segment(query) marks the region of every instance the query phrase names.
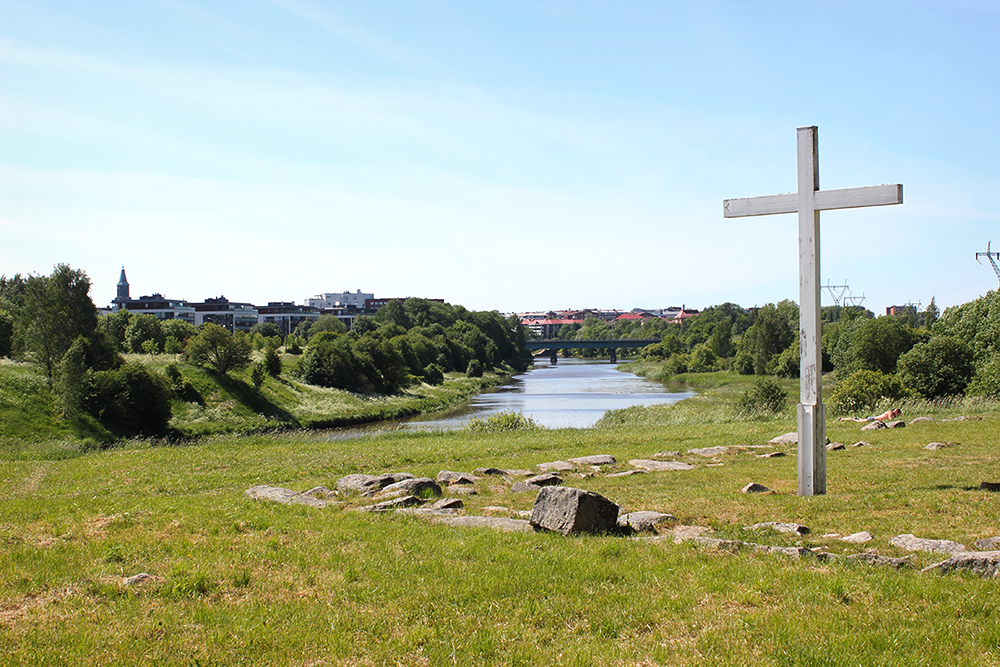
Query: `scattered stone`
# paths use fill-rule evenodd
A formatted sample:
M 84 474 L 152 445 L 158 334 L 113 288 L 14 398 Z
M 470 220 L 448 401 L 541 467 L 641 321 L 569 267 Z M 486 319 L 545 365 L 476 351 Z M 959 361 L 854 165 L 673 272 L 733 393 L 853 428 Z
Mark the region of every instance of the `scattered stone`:
M 700 537 L 713 532 L 710 527 L 677 525 L 672 530 L 673 541 L 678 544 Z
M 514 493 L 535 492 L 539 491 L 542 487 L 534 484 L 527 483 L 522 481 L 517 481 L 511 487 L 510 492 Z
M 614 473 L 607 475 L 607 477 L 612 478 L 625 477 L 634 475 L 639 474 L 646 474 L 647 471 L 635 469 L 636 470 L 631 470 Z
M 874 552 L 865 552 L 867 553 L 853 554 L 846 556 L 847 562 L 860 562 L 875 565 L 882 565 L 900 569 L 910 567 L 911 563 L 909 557 L 899 558 L 888 557 L 880 555 Z
M 706 464 L 706 467 L 723 467 L 725 463 L 719 462 L 715 462 L 717 463 L 710 463 Z
M 450 486 L 455 485 L 471 485 L 479 481 L 478 477 L 470 473 L 442 470 L 437 475 L 435 480 L 438 484 L 442 484 Z
M 802 536 L 810 533 L 810 529 L 797 523 L 765 522 L 755 524 L 748 526 L 744 526 L 744 530 L 764 530 L 771 529 L 781 533 L 792 534 Z
M 508 475 L 509 471 L 502 469 L 491 467 L 484 468 L 478 468 L 473 471 L 473 474 L 479 476 L 491 476 L 495 475 L 499 476 Z
M 922 416 L 924 417 L 919 417 L 912 419 L 910 423 L 913 424 L 931 422 L 935 421 L 935 419 L 931 417 Z
M 689 449 L 688 454 L 696 455 L 708 458 L 714 457 L 726 453 L 729 448 L 724 446 L 715 446 L 713 447 Z
M 149 582 L 163 581 L 164 578 L 144 572 L 125 578 L 122 583 L 125 587 L 129 587 Z
M 675 461 L 657 461 L 646 459 L 633 459 L 628 462 L 631 466 L 648 472 L 669 471 L 682 471 L 694 469 L 696 467 L 685 462 Z
M 398 489 L 403 490 L 413 495 L 423 495 L 428 494 L 441 497 L 442 493 L 441 487 L 433 480 L 429 478 L 415 478 L 411 477 L 391 484 L 382 489 L 382 494 L 390 493 Z
M 629 527 L 638 532 L 657 532 L 658 526 L 665 523 L 678 521 L 676 516 L 653 511 L 638 511 L 620 515 L 617 520 L 618 527 Z
M 681 455 L 681 451 L 665 451 L 663 452 L 659 452 L 652 455 L 653 458 L 675 458 Z
M 886 423 L 877 420 L 865 425 L 860 429 L 863 431 L 871 431 L 883 429 L 887 428 Z
M 413 495 L 408 495 L 399 498 L 395 498 L 360 508 L 361 511 L 370 512 L 381 512 L 403 508 L 413 507 L 422 504 L 423 501 Z
M 903 534 L 890 539 L 890 545 L 906 550 L 913 551 L 924 551 L 951 554 L 958 554 L 968 551 L 965 545 L 951 540 L 942 540 L 918 538 L 911 534 Z
M 983 418 L 980 416 L 960 416 L 955 418 L 942 420 L 943 421 L 978 421 Z
M 505 477 L 530 477 L 536 474 L 536 471 L 526 470 L 518 470 L 507 470 Z
M 790 432 L 783 435 L 778 436 L 768 441 L 768 444 L 777 445 L 798 445 L 798 432 Z
M 758 483 L 751 482 L 741 489 L 742 493 L 746 494 L 755 493 L 764 493 L 772 491 L 767 487 Z
M 509 508 L 501 506 L 487 506 L 482 508 L 483 514 L 509 514 L 511 510 Z
M 991 551 L 1000 550 L 1000 536 L 993 537 L 987 538 L 977 540 L 974 545 L 976 551 Z
M 862 447 L 871 446 L 871 443 L 869 443 L 865 441 L 859 441 L 855 443 L 850 446 L 857 448 L 858 447 Z
M 536 468 L 542 471 L 557 471 L 566 472 L 575 470 L 575 466 L 571 462 L 560 460 L 537 464 Z
M 464 508 L 464 504 L 462 500 L 455 498 L 443 498 L 427 506 L 426 509 L 433 510 L 455 509 L 455 510 Z
M 336 484 L 337 491 L 352 491 L 366 495 L 370 495 L 394 483 L 407 479 L 412 479 L 414 475 L 407 473 L 389 473 L 376 476 L 364 474 L 353 474 L 340 478 Z
M 862 543 L 866 543 L 875 538 L 869 531 L 861 531 L 838 539 L 843 542 L 858 544 Z
M 607 533 L 616 530 L 619 509 L 617 504 L 594 492 L 568 487 L 548 486 L 541 489 L 536 497 L 529 522 L 534 526 L 550 530 L 566 535 L 580 533 Z
M 955 443 L 947 442 L 931 442 L 923 449 L 933 451 L 943 449 L 951 447 L 955 445 Z
M 449 487 L 448 492 L 452 495 L 478 495 L 478 491 L 474 488 L 465 486 L 459 486 L 455 487 Z
M 286 488 L 257 485 L 246 490 L 244 494 L 246 497 L 257 500 L 267 500 L 284 504 L 298 504 L 321 508 L 337 504 L 332 501 L 318 499 L 308 495 L 302 494 Z
M 317 486 L 304 492 L 303 495 L 304 495 L 319 499 L 326 499 L 330 497 L 335 496 L 335 492 L 330 490 L 324 486 Z
M 763 454 L 756 455 L 757 458 L 773 458 L 784 457 L 787 455 L 783 452 L 779 451 L 774 451 L 776 452 L 771 452 Z
M 497 517 L 475 516 L 460 516 L 456 517 L 440 516 L 428 517 L 436 523 L 441 523 L 446 525 L 462 527 L 484 527 L 507 532 L 535 532 L 536 530 L 528 520 Z
M 886 428 L 902 428 L 906 427 L 906 423 L 900 419 L 895 421 L 890 421 L 885 423 Z
M 558 473 L 552 472 L 548 472 L 528 478 L 525 482 L 539 487 L 559 485 L 563 483 L 563 479 Z
M 842 450 L 846 448 L 846 444 L 839 442 L 832 442 L 826 445 L 826 449 L 829 451 L 837 451 Z
M 586 466 L 595 466 L 612 465 L 618 462 L 616 460 L 613 456 L 607 455 L 590 455 L 592 456 L 587 456 L 569 459 L 569 462 L 577 465 Z
M 1000 551 L 978 551 L 972 552 L 956 553 L 943 562 L 924 568 L 921 572 L 937 571 L 940 575 L 956 570 L 968 570 L 985 578 L 995 578 L 1000 576 Z
M 996 492 L 1000 491 L 1000 483 L 984 481 L 980 483 L 979 489 L 992 492 Z

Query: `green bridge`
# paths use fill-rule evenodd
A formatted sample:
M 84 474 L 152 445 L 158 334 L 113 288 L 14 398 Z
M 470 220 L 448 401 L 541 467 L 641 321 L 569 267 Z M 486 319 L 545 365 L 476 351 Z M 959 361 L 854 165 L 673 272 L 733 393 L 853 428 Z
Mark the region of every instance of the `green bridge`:
M 557 351 L 561 349 L 609 349 L 611 362 L 617 362 L 617 348 L 642 348 L 648 345 L 660 342 L 660 339 L 605 339 L 571 340 L 554 339 L 540 340 L 527 340 L 524 347 L 529 350 L 543 350 L 548 351 L 553 364 L 557 362 Z

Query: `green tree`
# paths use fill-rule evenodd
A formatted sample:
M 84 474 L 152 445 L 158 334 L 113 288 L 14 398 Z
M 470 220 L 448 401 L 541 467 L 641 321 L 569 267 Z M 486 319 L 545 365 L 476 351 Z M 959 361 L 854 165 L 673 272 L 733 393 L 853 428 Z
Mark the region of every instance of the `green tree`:
M 249 329 L 248 333 L 251 335 L 258 334 L 264 338 L 279 337 L 281 336 L 281 332 L 277 325 L 272 322 L 260 322 Z
M 141 364 L 132 362 L 115 369 L 91 373 L 88 377 L 85 402 L 87 410 L 114 434 L 121 437 L 162 435 L 167 431 L 171 415 L 170 392 L 166 378 L 150 372 Z
M 310 338 L 315 335 L 322 332 L 331 332 L 341 334 L 347 332 L 347 327 L 339 318 L 333 315 L 322 315 L 312 323 L 312 325 L 307 332 Z
M 132 318 L 125 332 L 125 348 L 134 353 L 147 352 L 151 354 L 161 351 L 165 339 L 160 320 L 152 314 L 145 313 L 136 315 Z M 152 345 L 146 345 L 147 341 L 151 341 Z
M 916 338 L 912 329 L 902 320 L 892 317 L 882 317 L 874 319 L 858 319 L 848 324 L 842 329 L 832 355 L 832 360 L 839 376 L 845 377 L 859 370 L 873 370 L 888 374 L 895 372 L 898 359 L 914 345 Z
M 902 382 L 925 398 L 959 395 L 964 392 L 974 373 L 973 355 L 970 347 L 959 339 L 948 336 L 933 336 L 927 342 L 919 343 L 900 357 L 898 363 L 898 376 Z
M 282 371 L 282 364 L 280 356 L 275 348 L 270 346 L 266 348 L 264 362 L 264 366 L 267 373 L 275 378 L 279 377 Z
M 789 321 L 793 311 L 787 300 L 778 305 L 768 304 L 758 310 L 754 323 L 743 335 L 738 351 L 733 363 L 736 370 L 742 373 L 750 370 L 757 375 L 766 375 L 772 358 L 787 349 L 795 339 L 798 319 L 796 310 L 794 321 L 795 329 Z
M 233 334 L 223 327 L 209 323 L 204 325 L 200 333 L 189 340 L 185 353 L 188 359 L 199 365 L 211 364 L 217 371 L 226 374 L 231 370 L 236 370 L 247 367 L 251 361 L 251 346 L 246 336 L 242 333 Z
M 412 327 L 413 325 L 401 299 L 392 299 L 385 305 L 379 309 L 375 316 L 376 320 L 381 323 L 392 323 L 401 326 L 404 330 Z
M 378 322 L 370 316 L 366 315 L 360 315 L 354 319 L 350 331 L 360 336 L 376 331 L 378 327 Z
M 84 383 L 87 371 L 86 354 L 86 339 L 78 337 L 70 347 L 62 358 L 59 379 L 59 391 L 62 403 L 62 412 L 64 417 L 74 414 L 78 414 L 83 408 L 84 394 Z
M 97 328 L 97 310 L 89 296 L 90 280 L 83 271 L 71 269 L 68 265 L 58 264 L 50 276 L 30 275 L 25 282 L 24 299 L 14 330 L 15 346 L 44 369 L 50 386 L 53 386 L 62 357 L 78 336 L 90 337 Z
M 829 404 L 832 414 L 851 414 L 859 416 L 863 413 L 871 413 L 877 411 L 884 403 L 902 400 L 911 396 L 913 392 L 905 387 L 898 377 L 875 370 L 860 370 L 839 381 L 832 394 Z
M 99 329 L 103 332 L 115 349 L 119 352 L 123 352 L 128 350 L 126 343 L 126 332 L 134 316 L 129 310 L 122 308 L 99 318 Z

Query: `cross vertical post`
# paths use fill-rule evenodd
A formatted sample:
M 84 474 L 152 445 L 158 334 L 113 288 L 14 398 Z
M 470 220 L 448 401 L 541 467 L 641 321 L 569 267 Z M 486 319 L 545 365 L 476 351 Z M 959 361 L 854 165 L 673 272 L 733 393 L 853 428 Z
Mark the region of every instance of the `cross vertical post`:
M 822 400 L 822 383 L 820 273 L 820 210 L 826 210 L 897 204 L 902 204 L 902 185 L 897 184 L 823 191 L 819 189 L 818 162 L 818 129 L 815 125 L 797 128 L 797 193 L 738 199 L 724 200 L 724 218 L 790 213 L 797 212 L 799 225 L 800 389 L 800 399 L 797 410 L 798 424 L 798 490 L 801 497 L 826 493 L 826 461 L 825 412 Z

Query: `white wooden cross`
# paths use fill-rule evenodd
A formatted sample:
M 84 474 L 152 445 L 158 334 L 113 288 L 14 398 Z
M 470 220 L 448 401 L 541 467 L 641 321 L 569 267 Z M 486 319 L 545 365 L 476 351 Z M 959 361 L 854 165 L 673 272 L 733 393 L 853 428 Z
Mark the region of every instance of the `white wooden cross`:
M 800 381 L 800 401 L 798 407 L 798 490 L 801 497 L 826 493 L 826 461 L 825 412 L 822 402 L 820 276 L 820 254 L 819 211 L 824 210 L 902 204 L 902 185 L 898 184 L 819 191 L 818 160 L 818 128 L 814 126 L 797 128 L 797 154 L 798 192 L 794 193 L 750 198 L 724 200 L 724 217 L 728 218 L 798 212 L 799 225 Z

